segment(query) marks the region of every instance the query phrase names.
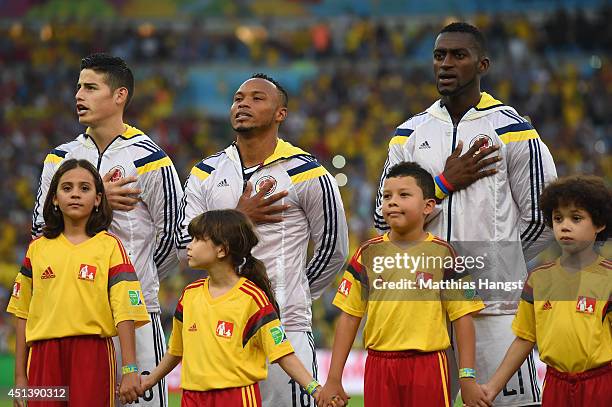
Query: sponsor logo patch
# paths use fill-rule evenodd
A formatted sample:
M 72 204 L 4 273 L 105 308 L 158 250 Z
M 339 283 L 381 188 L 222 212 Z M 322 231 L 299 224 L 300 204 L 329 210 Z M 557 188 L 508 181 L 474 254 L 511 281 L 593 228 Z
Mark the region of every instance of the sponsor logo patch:
M 578 299 L 576 306 L 576 311 L 579 312 L 589 314 L 593 314 L 595 310 L 596 304 L 596 300 L 593 298 L 588 297 L 584 296 L 579 296 Z
M 96 274 L 97 270 L 95 266 L 85 264 L 81 264 L 79 269 L 78 278 L 84 280 L 90 281 L 94 281 Z
M 343 278 L 339 286 L 337 291 L 346 297 L 349 295 L 352 285 L 352 283 L 345 278 Z
M 421 285 L 429 281 L 433 280 L 433 274 L 428 273 L 420 271 L 417 271 L 416 274 L 415 281 Z
M 275 326 L 277 327 L 273 327 L 269 330 L 275 345 L 278 345 L 288 340 L 284 329 L 282 326 Z
M 133 306 L 138 306 L 143 304 L 143 303 L 140 290 L 128 290 L 128 295 L 130 300 L 130 304 Z
M 13 287 L 12 294 L 13 297 L 18 298 L 20 297 L 21 285 L 21 283 L 17 282 L 15 282 Z
M 228 338 L 232 337 L 234 329 L 234 323 L 230 322 L 219 320 L 217 324 L 216 331 L 216 335 L 220 337 Z

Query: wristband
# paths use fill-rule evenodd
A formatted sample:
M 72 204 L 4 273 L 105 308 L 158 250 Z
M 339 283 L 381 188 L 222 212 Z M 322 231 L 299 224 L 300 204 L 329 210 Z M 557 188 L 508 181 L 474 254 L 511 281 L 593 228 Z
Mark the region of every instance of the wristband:
M 305 389 L 308 394 L 308 395 L 312 396 L 317 388 L 318 387 L 321 385 L 315 380 L 312 381 L 312 382 L 307 385 Z
M 472 368 L 462 368 L 460 369 L 459 370 L 459 378 L 475 378 L 476 376 L 476 370 Z
M 123 375 L 131 373 L 138 373 L 138 366 L 135 364 L 130 364 L 122 366 L 122 373 Z
M 441 176 L 436 176 L 435 178 L 434 176 L 435 186 L 436 186 L 446 195 L 450 195 L 450 192 L 441 180 L 440 177 Z
M 440 173 L 438 176 L 440 181 L 444 184 L 445 188 L 450 192 L 454 192 L 455 191 L 455 187 L 446 179 L 443 173 Z
M 448 194 L 444 193 L 444 192 L 439 186 L 437 182 L 434 182 L 435 188 L 435 195 L 436 199 L 440 202 L 446 198 Z

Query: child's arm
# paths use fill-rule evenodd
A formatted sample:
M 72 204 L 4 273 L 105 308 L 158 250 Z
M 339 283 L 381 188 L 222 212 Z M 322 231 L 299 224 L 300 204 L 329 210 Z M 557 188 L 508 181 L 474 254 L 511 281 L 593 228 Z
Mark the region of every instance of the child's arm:
M 151 388 L 157 384 L 161 379 L 167 375 L 181 362 L 182 358 L 181 356 L 175 356 L 168 352 L 166 352 L 159 364 L 155 368 L 149 375 L 141 375 L 141 391 L 143 392 Z
M 274 361 L 279 364 L 282 369 L 303 388 L 312 391 L 308 392 L 315 398 L 316 405 L 320 405 L 320 393 L 321 387 L 307 370 L 302 363 L 294 353 L 290 353 Z M 308 389 L 309 385 L 313 385 L 314 389 Z
M 517 337 L 516 337 L 506 353 L 506 354 L 502 362 L 494 374 L 486 385 L 481 386 L 487 395 L 489 400 L 493 400 L 502 389 L 512 376 L 520 367 L 534 347 L 536 343 Z
M 453 323 L 456 333 L 456 338 L 459 354 L 459 361 L 461 396 L 464 404 L 468 405 L 487 406 L 491 405 L 484 392 L 477 383 L 475 377 L 461 377 L 461 369 L 474 369 L 475 363 L 475 329 L 471 314 L 467 314 L 455 320 Z
M 26 326 L 27 320 L 22 318 L 17 317 L 15 326 L 16 328 L 15 339 L 16 343 L 15 356 L 15 388 L 24 388 L 28 386 L 27 371 L 27 361 L 28 351 L 25 336 Z M 25 407 L 25 401 L 21 400 L 15 399 L 14 404 L 15 407 Z
M 136 362 L 135 327 L 133 320 L 127 320 L 117 323 L 117 329 L 121 349 L 122 367 L 135 368 L 131 373 L 123 372 L 120 387 L 120 399 L 123 404 L 134 402 L 138 399 L 138 396 L 143 394 L 140 388 L 140 382 L 137 370 Z
M 342 374 L 349 354 L 356 336 L 362 318 L 351 315 L 342 311 L 337 321 L 332 352 L 332 357 L 327 380 L 321 392 L 321 397 L 324 404 L 335 398 L 337 405 L 343 405 L 348 403 L 348 397 L 342 386 Z M 339 403 L 338 397 L 341 399 L 342 403 Z

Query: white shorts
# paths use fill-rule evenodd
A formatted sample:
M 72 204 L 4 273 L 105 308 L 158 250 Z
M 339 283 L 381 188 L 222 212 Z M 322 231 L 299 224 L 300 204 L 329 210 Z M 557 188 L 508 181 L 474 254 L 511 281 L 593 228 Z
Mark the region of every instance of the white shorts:
M 159 313 L 150 313 L 151 322 L 135 330 L 137 364 L 139 369 L 139 373 L 145 375 L 149 374 L 158 365 L 166 351 L 165 337 L 163 332 Z M 129 406 L 166 407 L 168 404 L 168 387 L 165 379 L 162 379 L 157 385 L 145 392 L 143 396 Z M 119 385 L 121 378 L 121 351 L 118 337 L 113 337 L 117 358 L 117 382 Z M 122 406 L 117 396 L 116 401 L 116 406 Z
M 315 407 L 314 399 L 308 395 L 304 389 L 286 374 L 282 368 L 276 363 L 268 365 L 268 375 L 266 380 L 259 383 L 262 399 L 262 407 Z M 293 347 L 297 356 L 316 380 L 317 374 L 317 363 L 313 336 L 311 332 L 286 332 L 288 339 Z
M 476 351 L 475 360 L 478 383 L 487 383 L 499 366 L 512 342 L 516 337 L 512 331 L 511 326 L 515 315 L 473 315 L 476 337 Z M 520 368 L 512 377 L 494 401 L 494 406 L 502 406 L 507 407 L 540 405 L 541 399 L 541 391 L 538 385 L 536 369 L 533 350 Z M 455 371 L 454 380 L 458 376 Z

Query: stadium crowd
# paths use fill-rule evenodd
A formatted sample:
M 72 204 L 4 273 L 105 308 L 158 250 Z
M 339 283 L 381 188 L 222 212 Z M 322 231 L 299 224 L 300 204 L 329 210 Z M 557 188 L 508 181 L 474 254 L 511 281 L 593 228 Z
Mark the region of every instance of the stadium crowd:
M 135 67 L 138 83 L 133 102 L 127 112 L 127 121 L 151 135 L 172 158 L 184 182 L 190 168 L 198 160 L 227 145 L 232 133 L 226 119 L 207 115 L 180 102 L 186 90 L 186 79 L 190 64 L 222 63 L 245 66 L 262 64 L 277 69 L 302 60 L 314 60 L 319 70 L 315 77 L 303 83 L 298 93 L 290 94 L 289 117 L 281 129 L 283 137 L 317 156 L 329 169 L 346 174 L 349 182 L 341 188 L 349 222 L 351 250 L 373 233 L 372 208 L 377 182 L 387 151 L 387 143 L 396 125 L 427 107 L 438 97 L 430 69 L 432 41 L 444 21 L 403 23 L 370 18 L 344 17 L 321 22 L 301 21 L 292 26 L 271 23 L 265 31 L 247 39 L 236 30 L 217 29 L 195 24 L 181 28 L 144 24 L 136 27 L 93 23 L 11 24 L 0 26 L 0 132 L 2 136 L 0 194 L 0 303 L 5 309 L 10 287 L 29 239 L 30 215 L 42 162 L 50 149 L 82 131 L 76 119 L 74 96 L 80 58 L 94 51 L 105 51 L 124 58 Z M 559 175 L 586 173 L 612 178 L 612 161 L 608 155 L 612 142 L 612 60 L 608 52 L 612 47 L 611 6 L 594 13 L 559 11 L 539 18 L 522 15 L 477 16 L 473 19 L 487 37 L 494 64 L 482 87 L 530 118 L 554 157 Z M 330 346 L 335 311 L 331 305 L 332 289 L 314 308 L 315 338 L 319 346 Z M 188 271 L 169 279 L 159 293 L 168 324 L 182 286 L 195 275 Z M 4 313 L 0 315 L 0 352 L 10 349 L 9 319 Z M 337 154 L 346 158 L 346 167 L 336 170 L 330 160 Z

